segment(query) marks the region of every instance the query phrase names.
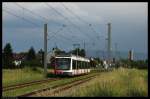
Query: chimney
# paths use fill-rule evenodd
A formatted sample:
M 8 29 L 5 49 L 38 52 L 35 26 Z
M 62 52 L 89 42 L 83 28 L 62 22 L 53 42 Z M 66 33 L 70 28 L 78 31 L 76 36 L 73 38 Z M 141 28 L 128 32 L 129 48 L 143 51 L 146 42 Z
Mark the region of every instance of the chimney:
M 128 57 L 128 58 L 131 62 L 133 59 L 133 50 L 129 50 Z

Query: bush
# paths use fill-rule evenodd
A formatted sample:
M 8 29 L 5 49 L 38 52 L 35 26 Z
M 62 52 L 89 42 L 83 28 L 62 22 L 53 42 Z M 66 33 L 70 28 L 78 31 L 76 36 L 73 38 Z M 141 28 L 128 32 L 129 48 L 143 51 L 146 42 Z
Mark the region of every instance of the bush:
M 33 60 L 29 61 L 23 61 L 21 65 L 24 67 L 27 66 L 34 67 L 38 67 L 36 66 L 41 67 L 42 67 L 42 63 L 41 65 L 40 61 L 36 60 Z
M 147 69 L 147 66 L 149 65 L 145 64 L 147 63 L 141 60 L 138 61 L 133 61 L 130 63 L 131 67 L 132 68 L 145 69 Z
M 130 68 L 134 68 L 143 69 L 147 69 L 148 67 L 148 62 L 143 60 L 132 61 L 126 60 L 121 60 L 122 64 L 123 62 L 123 67 Z

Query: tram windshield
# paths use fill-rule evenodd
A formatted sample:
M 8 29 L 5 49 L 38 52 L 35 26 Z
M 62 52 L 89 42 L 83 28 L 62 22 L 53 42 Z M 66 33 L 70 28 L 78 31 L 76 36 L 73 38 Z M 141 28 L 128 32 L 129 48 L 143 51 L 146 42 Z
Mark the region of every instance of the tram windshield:
M 70 63 L 71 59 L 69 58 L 57 58 L 56 61 L 57 61 L 56 64 L 56 69 L 61 70 L 69 70 L 70 68 Z

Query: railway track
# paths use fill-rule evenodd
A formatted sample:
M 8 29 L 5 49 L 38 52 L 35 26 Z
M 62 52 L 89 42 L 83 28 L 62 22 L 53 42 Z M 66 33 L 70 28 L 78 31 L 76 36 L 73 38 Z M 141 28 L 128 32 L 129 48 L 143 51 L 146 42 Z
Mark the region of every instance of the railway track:
M 11 90 L 25 87 L 37 84 L 40 84 L 46 82 L 50 82 L 62 79 L 63 78 L 49 78 L 47 79 L 41 80 L 29 82 L 15 85 L 11 85 L 6 87 L 3 87 L 2 90 L 3 92 Z
M 94 78 L 96 75 L 94 75 L 84 78 L 69 82 L 70 83 L 65 84 L 61 84 L 53 86 L 52 87 L 39 90 L 29 93 L 18 96 L 19 97 L 27 97 L 32 96 L 38 93 L 51 90 L 54 90 L 50 92 L 49 95 L 52 95 L 64 90 L 66 90 L 72 87 L 86 82 Z

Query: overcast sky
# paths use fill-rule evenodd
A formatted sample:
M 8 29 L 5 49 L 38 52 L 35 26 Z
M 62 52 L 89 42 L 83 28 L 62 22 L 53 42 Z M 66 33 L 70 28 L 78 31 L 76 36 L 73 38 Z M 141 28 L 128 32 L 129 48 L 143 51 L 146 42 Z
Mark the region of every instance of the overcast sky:
M 73 43 L 80 43 L 80 45 L 83 49 L 83 42 L 85 42 L 85 46 L 87 50 L 106 50 L 107 46 L 106 38 L 107 36 L 107 23 L 110 22 L 112 27 L 111 31 L 112 35 L 112 50 L 115 50 L 115 43 L 117 43 L 117 50 L 123 51 L 127 51 L 132 49 L 136 52 L 142 52 L 147 53 L 148 45 L 148 3 L 144 2 L 145 3 L 103 3 L 99 2 L 93 3 L 85 3 L 81 2 L 75 3 L 69 3 L 63 2 L 59 3 L 18 3 L 21 7 L 18 6 L 14 3 L 3 3 L 3 13 L 2 11 L 3 17 L 3 46 L 9 42 L 12 44 L 13 50 L 15 52 L 26 51 L 32 46 L 37 50 L 44 47 L 43 40 L 44 32 L 43 25 L 46 21 L 48 24 L 48 33 L 49 37 L 51 37 L 48 41 L 48 50 L 51 50 L 56 45 L 60 48 L 65 50 L 69 50 L 73 48 Z M 24 21 L 23 19 L 29 20 L 31 22 Z M 62 14 L 60 16 L 55 10 Z M 30 13 L 27 9 L 35 13 Z M 62 27 L 64 23 L 67 27 Z M 92 27 L 88 26 L 92 23 Z M 19 18 L 14 16 L 13 15 L 19 16 Z M 49 6 L 55 8 L 53 9 L 49 7 Z M 26 8 L 24 9 L 20 7 Z M 59 31 L 61 32 L 56 32 Z

